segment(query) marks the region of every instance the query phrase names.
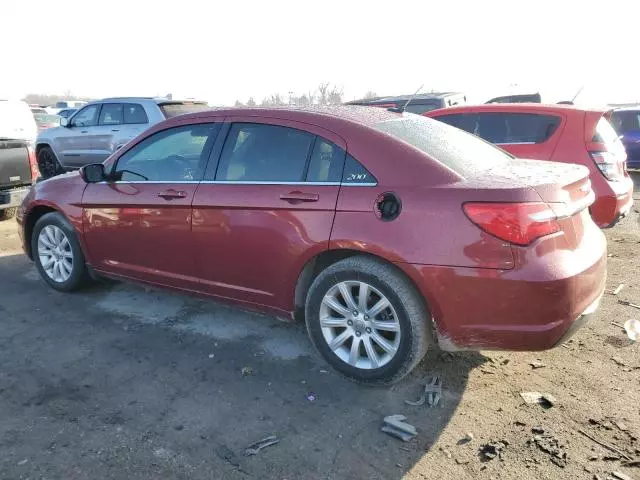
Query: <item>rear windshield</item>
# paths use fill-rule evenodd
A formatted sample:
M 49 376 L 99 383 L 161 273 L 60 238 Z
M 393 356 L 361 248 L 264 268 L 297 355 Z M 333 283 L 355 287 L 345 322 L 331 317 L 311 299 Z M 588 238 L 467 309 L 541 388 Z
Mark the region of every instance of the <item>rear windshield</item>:
M 513 157 L 502 150 L 477 137 L 462 130 L 422 116 L 404 113 L 402 117 L 392 120 L 381 122 L 375 125 L 376 129 L 399 139 L 409 144 L 463 176 L 490 169 L 498 165 L 509 161 Z
M 175 117 L 181 115 L 200 111 L 209 109 L 209 107 L 206 103 L 194 102 L 176 102 L 172 103 L 164 103 L 159 105 L 159 107 L 167 119 Z

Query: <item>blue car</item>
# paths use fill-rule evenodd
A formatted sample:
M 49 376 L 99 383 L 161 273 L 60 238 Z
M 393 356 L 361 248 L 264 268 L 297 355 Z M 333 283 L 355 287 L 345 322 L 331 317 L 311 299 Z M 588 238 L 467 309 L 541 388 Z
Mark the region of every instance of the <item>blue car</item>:
M 611 117 L 611 123 L 619 135 L 625 147 L 627 154 L 627 168 L 640 169 L 640 106 L 634 107 L 627 107 L 614 110 Z

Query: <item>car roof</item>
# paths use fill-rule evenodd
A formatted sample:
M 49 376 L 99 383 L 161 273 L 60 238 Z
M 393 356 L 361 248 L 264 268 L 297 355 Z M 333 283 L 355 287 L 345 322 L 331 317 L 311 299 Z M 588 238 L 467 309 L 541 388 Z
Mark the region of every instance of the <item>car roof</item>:
M 187 102 L 196 103 L 207 103 L 201 100 L 185 99 L 169 99 L 165 97 L 111 97 L 92 101 L 89 103 L 112 102 L 134 102 L 149 101 L 157 104 L 166 103 L 183 103 Z
M 534 111 L 542 113 L 594 112 L 604 113 L 609 110 L 605 108 L 595 108 L 563 104 L 518 103 L 495 103 L 491 104 L 467 105 L 455 106 L 426 112 L 428 116 L 435 116 L 447 114 L 474 112 L 529 112 Z
M 463 95 L 459 92 L 431 92 L 429 93 L 413 95 L 415 94 L 410 94 L 394 96 L 385 96 L 354 100 L 346 103 L 347 105 L 362 104 L 382 103 L 404 101 L 411 99 L 413 103 L 418 103 L 421 101 L 439 99 L 454 95 Z
M 636 112 L 640 111 L 640 105 L 636 105 L 634 106 L 630 106 L 614 108 L 614 112 L 620 112 L 629 111 Z
M 395 113 L 383 108 L 373 108 L 364 106 L 346 105 L 337 105 L 333 106 L 318 106 L 296 107 L 292 106 L 278 107 L 235 107 L 210 109 L 174 117 L 176 119 L 183 120 L 191 118 L 214 118 L 224 116 L 252 116 L 264 118 L 276 118 L 302 122 L 309 121 L 318 121 L 322 123 L 336 121 L 345 121 L 362 125 L 371 126 L 386 120 L 397 119 L 401 114 Z

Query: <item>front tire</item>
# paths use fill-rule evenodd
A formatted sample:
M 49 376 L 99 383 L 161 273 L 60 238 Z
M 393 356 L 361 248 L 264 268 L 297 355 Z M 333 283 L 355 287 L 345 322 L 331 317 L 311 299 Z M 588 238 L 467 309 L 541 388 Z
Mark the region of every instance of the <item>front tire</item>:
M 90 282 L 84 256 L 75 231 L 72 225 L 59 213 L 53 212 L 42 216 L 35 224 L 31 240 L 31 250 L 38 270 L 43 279 L 54 289 L 65 292 L 77 290 Z
M 64 172 L 59 162 L 54 153 L 50 147 L 42 147 L 38 153 L 37 157 L 38 163 L 38 167 L 41 175 L 43 179 L 51 178 Z
M 423 358 L 431 341 L 431 317 L 422 298 L 408 278 L 393 266 L 371 257 L 357 256 L 337 262 L 320 273 L 313 282 L 307 296 L 305 312 L 305 321 L 310 338 L 318 351 L 327 362 L 347 377 L 363 382 L 377 384 L 389 384 L 397 381 L 409 373 Z

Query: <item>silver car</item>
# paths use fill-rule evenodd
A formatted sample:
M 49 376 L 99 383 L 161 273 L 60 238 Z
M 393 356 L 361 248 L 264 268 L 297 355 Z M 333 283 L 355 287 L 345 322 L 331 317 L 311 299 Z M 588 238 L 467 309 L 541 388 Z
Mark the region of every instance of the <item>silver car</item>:
M 67 119 L 61 118 L 61 127 L 46 129 L 38 135 L 36 142 L 36 154 L 41 175 L 46 179 L 67 171 L 76 169 L 87 164 L 102 162 L 112 153 L 151 126 L 168 118 L 183 114 L 207 109 L 208 105 L 204 102 L 171 100 L 166 98 L 149 98 L 132 97 L 128 98 L 110 98 L 88 103 Z

